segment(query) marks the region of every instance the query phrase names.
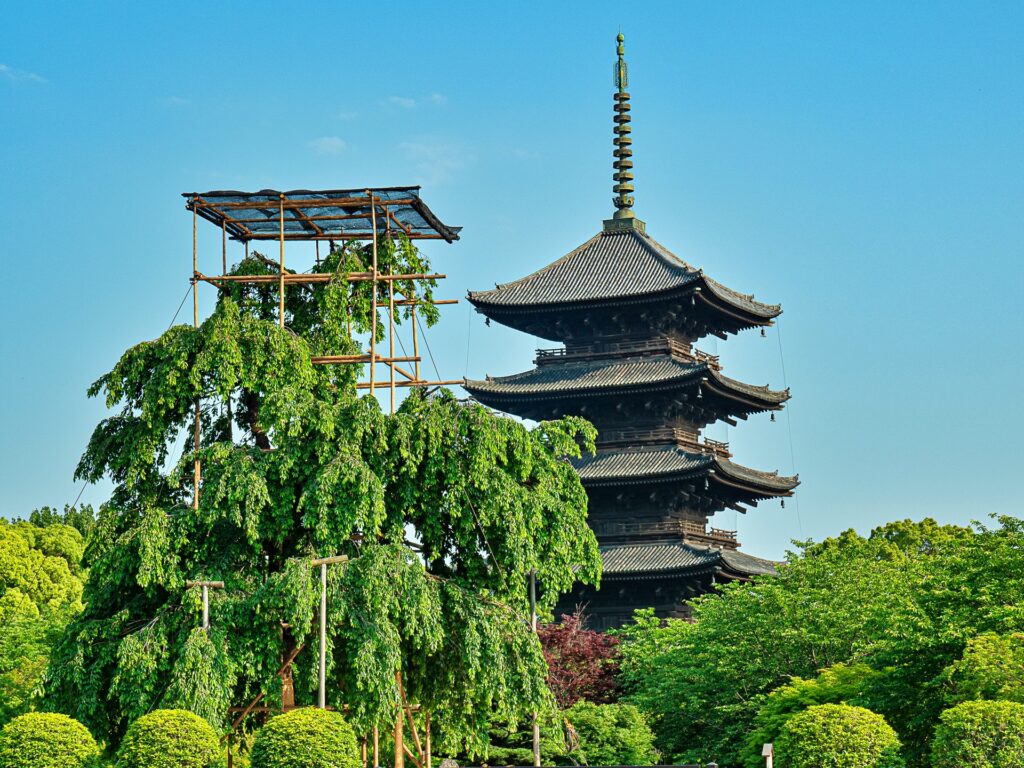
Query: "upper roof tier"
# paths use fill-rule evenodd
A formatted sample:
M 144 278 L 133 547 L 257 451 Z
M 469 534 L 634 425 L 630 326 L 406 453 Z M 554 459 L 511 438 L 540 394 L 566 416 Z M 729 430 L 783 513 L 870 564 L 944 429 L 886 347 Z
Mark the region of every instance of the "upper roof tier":
M 776 563 L 733 550 L 701 547 L 678 541 L 666 541 L 608 545 L 600 547 L 603 564 L 602 581 L 680 576 L 690 576 L 711 572 L 720 572 L 727 578 L 748 578 L 761 575 L 777 575 Z
M 788 390 L 780 391 L 743 383 L 723 375 L 708 361 L 679 359 L 669 354 L 658 355 L 572 360 L 563 363 L 542 365 L 529 371 L 509 376 L 465 381 L 463 387 L 481 403 L 521 416 L 539 420 L 551 417 L 552 400 L 559 414 L 591 415 L 585 408 L 593 401 L 600 403 L 656 391 L 663 392 L 673 399 L 703 406 L 709 413 L 705 420 L 712 420 L 717 416 L 745 416 L 756 412 L 780 409 L 789 396 Z M 697 401 L 696 396 L 702 390 L 706 396 Z
M 660 482 L 675 482 L 689 478 L 707 478 L 709 483 L 734 490 L 750 502 L 771 497 L 788 496 L 799 483 L 798 476 L 781 476 L 776 472 L 766 472 L 752 469 L 708 453 L 694 453 L 675 446 L 667 446 L 634 450 L 603 451 L 573 461 L 584 486 L 588 488 L 601 485 L 648 484 Z
M 586 337 L 595 333 L 595 311 L 617 309 L 616 317 L 623 321 L 632 309 L 642 318 L 639 331 L 657 315 L 670 321 L 664 329 L 695 339 L 712 332 L 720 336 L 752 327 L 770 325 L 772 319 L 781 313 L 781 306 L 757 302 L 752 296 L 738 293 L 707 277 L 701 269 L 694 268 L 659 244 L 640 227 L 606 229 L 554 263 L 519 280 L 486 291 L 470 292 L 468 297 L 478 311 L 504 324 L 554 341 Z M 625 328 L 601 328 L 602 333 L 637 330 Z

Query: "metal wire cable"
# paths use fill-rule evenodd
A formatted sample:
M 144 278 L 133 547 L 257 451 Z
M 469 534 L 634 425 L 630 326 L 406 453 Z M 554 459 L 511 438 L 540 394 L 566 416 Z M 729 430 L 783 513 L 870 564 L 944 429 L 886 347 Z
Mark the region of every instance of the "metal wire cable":
M 785 411 L 791 459 L 791 467 L 794 474 L 796 474 L 796 470 L 795 453 L 791 419 L 791 412 L 792 406 L 787 404 Z M 776 320 L 776 332 L 784 387 L 789 390 L 786 372 L 781 335 L 781 324 L 778 317 Z M 800 511 L 800 496 L 798 490 L 794 490 L 793 496 L 799 531 L 802 540 L 804 536 Z

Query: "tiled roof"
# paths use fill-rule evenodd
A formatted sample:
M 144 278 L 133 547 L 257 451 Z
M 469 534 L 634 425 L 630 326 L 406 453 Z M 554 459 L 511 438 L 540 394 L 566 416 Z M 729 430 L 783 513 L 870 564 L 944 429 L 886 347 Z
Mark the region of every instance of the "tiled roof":
M 797 477 L 780 476 L 775 472 L 764 472 L 748 468 L 710 454 L 688 452 L 675 446 L 645 449 L 602 452 L 573 461 L 583 483 L 622 479 L 633 481 L 678 475 L 717 473 L 726 478 L 762 487 L 766 492 L 784 494 L 796 487 L 799 481 Z
M 662 574 L 704 572 L 720 566 L 724 569 L 747 576 L 777 574 L 775 563 L 736 551 L 700 547 L 680 542 L 652 542 L 635 544 L 609 545 L 601 547 L 604 577 L 633 575 L 650 577 Z
M 732 570 L 751 575 L 778 575 L 775 562 L 732 550 L 722 550 L 721 555 L 724 565 Z
M 466 380 L 463 386 L 473 395 L 554 395 L 691 381 L 698 377 L 707 377 L 721 384 L 724 389 L 762 401 L 769 406 L 781 404 L 789 398 L 790 393 L 744 383 L 722 375 L 705 363 L 683 361 L 666 354 L 628 358 L 603 358 L 544 365 L 525 372 L 503 377 L 491 377 L 485 380 Z
M 583 482 L 622 478 L 652 478 L 661 475 L 671 475 L 695 472 L 709 467 L 714 464 L 714 457 L 710 454 L 686 452 L 674 446 L 666 446 L 652 449 L 602 452 L 572 461 Z
M 655 543 L 614 545 L 601 547 L 604 575 L 645 572 L 643 573 L 688 570 L 706 570 L 713 567 L 719 563 L 721 554 L 718 550 L 699 548 L 679 542 L 659 542 Z
M 699 272 L 663 248 L 647 235 L 634 230 L 614 233 L 601 232 L 562 258 L 532 274 L 488 291 L 470 292 L 471 302 L 502 306 L 519 306 L 589 301 L 643 295 L 686 285 L 698 279 Z
M 562 258 L 530 275 L 487 291 L 469 292 L 469 300 L 477 306 L 519 308 L 639 297 L 692 285 L 705 286 L 712 294 L 735 307 L 765 318 L 775 317 L 782 310 L 776 305 L 763 304 L 746 295 L 738 293 L 704 276 L 703 272 L 684 262 L 645 233 L 633 229 L 622 232 L 601 232 Z
M 503 394 L 539 393 L 605 389 L 624 386 L 665 383 L 677 380 L 688 380 L 708 370 L 707 364 L 680 361 L 668 355 L 643 357 L 586 360 L 540 366 L 530 371 L 509 376 L 489 378 L 483 381 L 468 380 L 464 386 L 471 392 L 481 392 Z

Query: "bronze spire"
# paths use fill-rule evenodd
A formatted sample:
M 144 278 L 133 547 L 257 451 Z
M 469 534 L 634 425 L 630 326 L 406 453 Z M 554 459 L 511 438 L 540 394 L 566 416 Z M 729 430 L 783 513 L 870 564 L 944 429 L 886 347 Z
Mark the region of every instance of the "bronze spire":
M 624 57 L 624 35 L 620 32 L 617 36 L 617 59 L 614 72 L 614 83 L 617 89 L 614 95 L 614 143 L 615 147 L 613 167 L 615 171 L 613 175 L 615 196 L 612 201 L 616 209 L 612 220 L 605 220 L 605 231 L 616 231 L 630 229 L 645 230 L 643 222 L 637 219 L 632 208 L 634 203 L 633 192 L 634 192 L 632 166 L 630 99 L 628 91 L 628 67 Z

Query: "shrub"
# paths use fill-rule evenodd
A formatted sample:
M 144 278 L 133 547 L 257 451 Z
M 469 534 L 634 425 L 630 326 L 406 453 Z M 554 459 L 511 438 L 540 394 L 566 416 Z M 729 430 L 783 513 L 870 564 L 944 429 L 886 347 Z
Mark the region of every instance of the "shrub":
M 217 734 L 209 723 L 193 713 L 182 710 L 157 710 L 140 717 L 129 726 L 118 753 L 116 768 L 208 768 L 218 761 L 221 751 Z
M 13 719 L 0 732 L 0 768 L 84 768 L 95 764 L 99 756 L 99 749 L 91 734 L 82 724 L 63 714 L 29 713 Z
M 302 708 L 274 717 L 256 734 L 251 754 L 251 768 L 362 768 L 356 738 L 352 728 L 339 713 L 315 708 Z
M 940 716 L 932 747 L 932 765 L 936 768 L 949 768 L 967 766 L 974 768 L 1024 768 L 1024 704 L 1005 701 L 983 701 L 979 700 L 962 703 L 943 712 Z
M 592 765 L 652 765 L 658 756 L 653 746 L 654 735 L 643 716 L 635 706 L 627 704 L 596 704 L 585 701 L 580 701 L 565 711 L 565 717 L 576 733 L 579 745 L 570 752 L 569 756 L 579 762 Z
M 896 734 L 883 717 L 865 708 L 840 704 L 824 704 L 811 707 L 791 717 L 785 724 L 776 746 L 776 755 L 780 764 L 792 768 L 899 768 L 904 764 L 899 754 L 900 743 Z

